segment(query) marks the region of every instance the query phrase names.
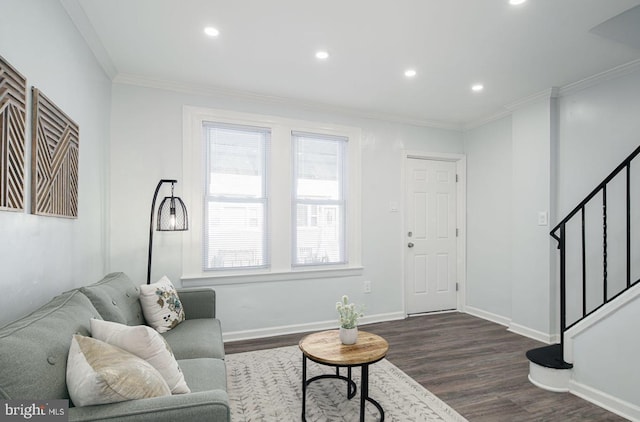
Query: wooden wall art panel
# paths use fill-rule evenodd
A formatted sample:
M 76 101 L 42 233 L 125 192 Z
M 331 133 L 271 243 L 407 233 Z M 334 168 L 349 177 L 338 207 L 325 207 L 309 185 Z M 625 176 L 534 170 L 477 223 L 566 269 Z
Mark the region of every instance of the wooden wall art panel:
M 78 188 L 79 126 L 73 121 L 34 86 L 33 90 L 32 141 L 32 188 L 31 192 L 32 204 L 32 213 L 42 215 L 77 218 L 78 214 Z
M 26 107 L 26 78 L 19 73 L 0 56 L 0 210 L 20 211 L 24 209 L 25 149 Z

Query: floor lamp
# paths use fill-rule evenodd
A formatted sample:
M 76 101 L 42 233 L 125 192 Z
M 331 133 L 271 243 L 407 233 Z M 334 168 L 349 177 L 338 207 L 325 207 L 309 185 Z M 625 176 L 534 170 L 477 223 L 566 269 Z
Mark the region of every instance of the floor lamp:
M 175 183 L 177 183 L 177 180 L 167 179 L 161 179 L 158 184 L 155 190 L 151 207 L 149 231 L 148 269 L 147 274 L 147 284 L 150 284 L 152 255 L 153 233 L 153 224 L 155 205 L 159 190 L 164 183 L 171 183 L 171 196 L 163 199 L 158 209 L 157 218 L 157 225 L 156 230 L 161 231 L 184 231 L 188 230 L 188 217 L 187 210 L 183 202 L 179 197 L 175 197 L 173 193 Z

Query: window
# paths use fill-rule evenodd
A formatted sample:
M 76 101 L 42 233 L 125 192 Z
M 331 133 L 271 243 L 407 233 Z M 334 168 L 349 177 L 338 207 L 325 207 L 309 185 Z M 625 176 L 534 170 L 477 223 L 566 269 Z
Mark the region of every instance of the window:
M 293 265 L 317 265 L 346 263 L 345 230 L 345 155 L 348 138 L 314 134 L 294 132 L 292 138 L 294 153 L 294 202 L 293 206 L 295 226 L 294 231 Z
M 183 197 L 190 211 L 190 228 L 183 243 L 183 285 L 214 285 L 218 283 L 279 280 L 352 275 L 360 272 L 360 129 L 278 117 L 184 106 L 183 175 Z
M 207 162 L 205 180 L 206 192 L 204 208 L 205 212 L 203 255 L 203 270 L 211 270 L 233 268 L 256 268 L 268 266 L 268 231 L 267 227 L 266 158 L 270 137 L 270 130 L 266 128 L 232 125 L 207 122 L 203 124 Z

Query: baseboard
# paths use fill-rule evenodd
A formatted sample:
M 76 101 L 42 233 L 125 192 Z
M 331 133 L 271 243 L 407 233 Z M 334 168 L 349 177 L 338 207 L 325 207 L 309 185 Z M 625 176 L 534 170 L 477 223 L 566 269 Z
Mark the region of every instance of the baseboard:
M 575 381 L 571 379 L 570 384 L 570 392 L 575 395 L 594 404 L 631 421 L 640 422 L 640 407 L 612 396 L 608 394 Z
M 317 331 L 337 328 L 336 320 L 324 321 L 309 323 L 280 326 L 238 331 L 223 333 L 224 342 L 228 342 L 261 338 L 312 331 Z M 553 343 L 554 337 L 549 335 L 514 323 L 508 318 L 470 306 L 465 306 L 464 311 L 466 313 L 498 324 L 507 327 L 509 331 L 549 344 Z M 380 322 L 405 319 L 406 315 L 402 312 L 393 312 L 366 316 L 361 319 L 360 325 L 365 325 Z
M 508 331 L 542 342 L 548 344 L 553 344 L 554 336 L 547 333 L 544 333 L 512 322 L 509 324 Z
M 280 326 L 238 331 L 223 333 L 223 341 L 229 342 L 269 337 L 306 332 L 334 329 L 338 328 L 337 320 L 328 320 L 328 321 Z M 360 326 L 364 326 L 375 323 L 396 320 L 405 319 L 406 315 L 400 312 L 389 313 L 364 316 L 360 321 Z
M 471 315 L 493 322 L 504 326 L 509 327 L 511 320 L 508 318 L 495 314 L 485 311 L 468 305 L 464 307 L 464 312 Z
M 463 311 L 469 314 L 507 327 L 508 331 L 548 344 L 559 343 L 559 335 L 544 333 L 515 323 L 509 318 L 495 314 L 470 306 L 466 306 Z

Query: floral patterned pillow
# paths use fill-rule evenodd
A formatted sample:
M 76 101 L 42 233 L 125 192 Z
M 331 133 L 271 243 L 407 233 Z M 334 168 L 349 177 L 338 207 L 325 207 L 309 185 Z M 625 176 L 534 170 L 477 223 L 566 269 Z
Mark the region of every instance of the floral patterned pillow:
M 160 333 L 167 332 L 176 326 L 185 319 L 185 314 L 182 305 L 175 288 L 169 279 L 164 275 L 160 280 L 155 283 L 140 286 L 140 301 L 144 316 L 148 324 Z

